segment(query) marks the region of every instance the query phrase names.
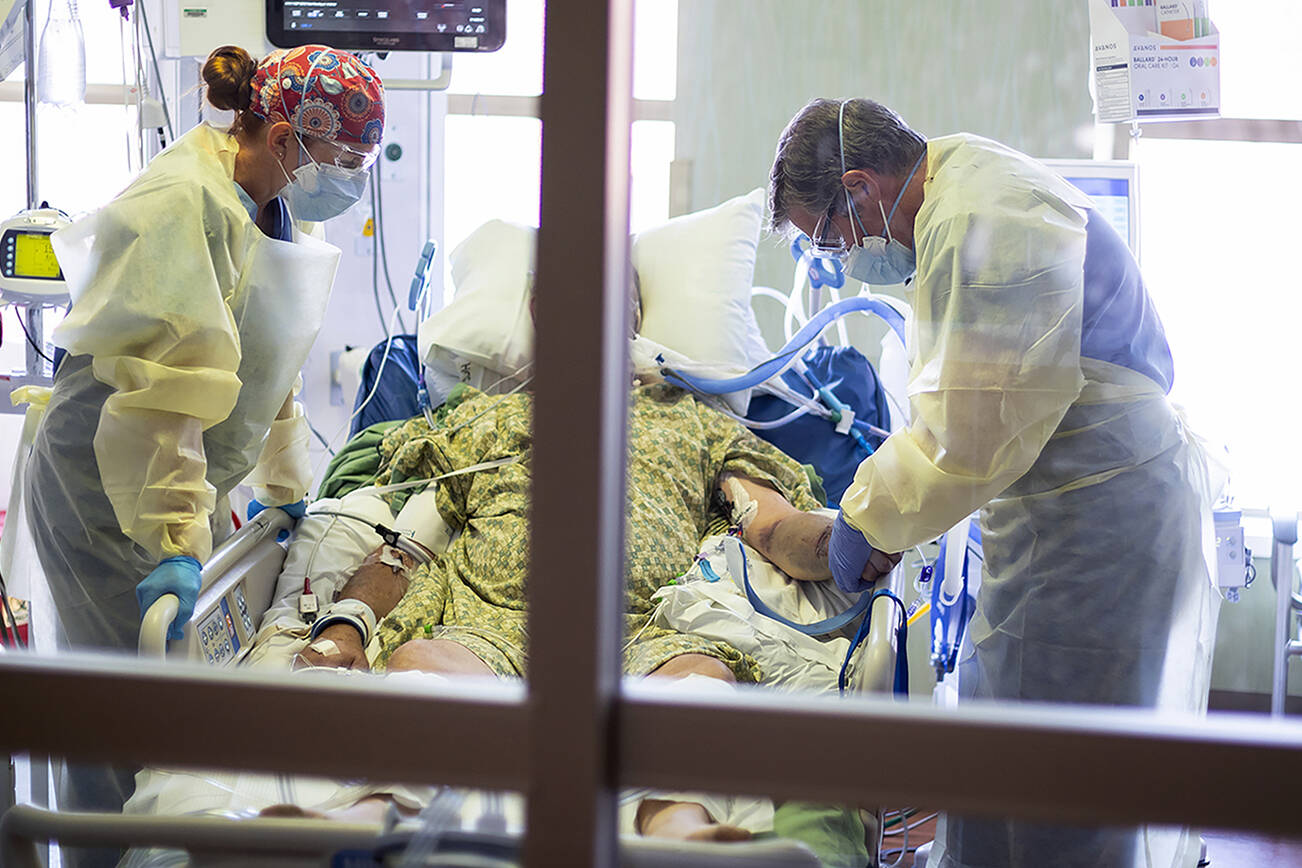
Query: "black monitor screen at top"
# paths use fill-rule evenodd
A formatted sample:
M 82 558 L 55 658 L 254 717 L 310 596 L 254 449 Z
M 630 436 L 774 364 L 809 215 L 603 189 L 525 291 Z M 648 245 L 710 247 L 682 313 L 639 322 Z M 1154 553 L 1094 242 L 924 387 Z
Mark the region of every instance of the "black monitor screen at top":
M 506 27 L 506 0 L 471 0 L 467 2 L 432 2 L 428 0 L 267 0 L 267 31 L 269 40 L 278 47 L 292 47 L 316 43 L 351 51 L 415 50 L 420 51 L 495 51 L 504 44 Z

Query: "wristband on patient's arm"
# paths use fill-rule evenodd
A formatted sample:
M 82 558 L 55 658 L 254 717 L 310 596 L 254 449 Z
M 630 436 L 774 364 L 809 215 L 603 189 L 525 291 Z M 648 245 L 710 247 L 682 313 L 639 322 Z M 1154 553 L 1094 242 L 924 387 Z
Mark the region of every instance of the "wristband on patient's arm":
M 376 617 L 370 606 L 361 600 L 351 599 L 343 599 L 331 603 L 314 622 L 309 636 L 311 641 L 317 639 L 325 629 L 336 624 L 348 624 L 358 631 L 364 647 L 368 645 L 375 631 Z

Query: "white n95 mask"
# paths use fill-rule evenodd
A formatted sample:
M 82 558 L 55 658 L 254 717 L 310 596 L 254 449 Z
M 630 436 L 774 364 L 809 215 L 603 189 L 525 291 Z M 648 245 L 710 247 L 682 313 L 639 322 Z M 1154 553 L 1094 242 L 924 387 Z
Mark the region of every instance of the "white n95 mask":
M 905 283 L 916 271 L 915 252 L 891 236 L 888 218 L 879 200 L 887 237 L 866 235 L 861 244 L 851 248 L 846 258 L 844 267 L 849 276 L 867 284 L 881 286 Z
M 313 222 L 319 222 L 341 215 L 363 197 L 367 180 L 367 173 L 363 170 L 351 171 L 335 166 L 318 163 L 300 142 L 301 156 L 306 156 L 307 162 L 296 169 L 285 188 L 279 194 L 285 201 L 295 219 Z

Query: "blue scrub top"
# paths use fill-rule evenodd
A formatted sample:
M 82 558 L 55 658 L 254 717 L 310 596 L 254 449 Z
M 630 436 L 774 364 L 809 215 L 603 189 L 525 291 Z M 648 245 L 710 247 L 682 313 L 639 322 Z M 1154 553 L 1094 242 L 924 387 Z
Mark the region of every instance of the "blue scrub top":
M 1082 356 L 1119 365 L 1144 374 L 1169 394 L 1173 381 L 1173 362 L 1162 324 L 1144 284 L 1138 265 L 1125 242 L 1111 225 L 1098 211 L 1090 209 L 1087 218 L 1087 237 L 1084 267 L 1084 306 L 1081 349 Z
M 271 237 L 281 241 L 293 241 L 293 222 L 286 204 L 282 198 L 278 197 L 270 201 L 267 206 L 271 213 L 272 232 Z

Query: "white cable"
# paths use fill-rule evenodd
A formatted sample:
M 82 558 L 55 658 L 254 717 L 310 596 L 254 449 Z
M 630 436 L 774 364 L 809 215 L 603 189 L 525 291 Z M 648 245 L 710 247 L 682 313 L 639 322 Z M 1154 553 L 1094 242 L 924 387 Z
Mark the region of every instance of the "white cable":
M 782 305 L 784 309 L 788 298 L 775 289 L 768 287 L 752 287 L 752 300 L 756 297 L 763 297 L 773 299 Z
M 519 454 L 478 464 L 452 471 L 441 475 L 374 487 L 373 492 L 378 495 L 382 495 L 426 485 L 432 482 L 438 482 L 449 478 L 501 467 L 514 463 L 522 459 L 525 453 Z
M 507 399 L 524 388 L 532 382 L 533 377 L 530 376 L 507 392 L 501 395 L 499 399 L 479 413 L 455 427 L 442 432 L 449 436 L 463 429 L 494 409 Z
M 807 415 L 810 411 L 806 408 L 802 407 L 774 420 L 764 421 L 758 421 L 739 416 L 721 406 L 716 408 L 726 415 L 753 430 L 772 430 L 783 426 L 803 415 Z
M 655 609 L 650 613 L 647 620 L 642 626 L 624 645 L 621 653 L 626 653 L 646 630 L 664 607 L 668 601 L 663 598 L 657 605 Z
M 383 372 L 388 360 L 396 333 L 393 328 L 398 312 L 396 307 L 391 318 L 388 332 L 386 336 L 385 349 L 375 375 L 373 386 L 365 399 L 327 441 L 326 452 L 314 468 L 314 477 L 318 475 L 324 463 L 333 457 L 334 452 L 332 443 L 350 427 L 353 421 L 369 404 L 378 390 Z
M 904 823 L 903 828 L 902 850 L 895 861 L 883 868 L 898 868 L 902 863 L 905 856 L 908 855 L 908 843 L 910 827 Z
M 794 406 L 803 408 L 808 412 L 830 420 L 833 412 L 823 404 L 817 395 L 811 396 L 802 395 L 791 388 L 781 379 L 765 381 L 754 388 L 758 391 L 772 395 Z
M 508 392 L 503 394 L 500 399 L 482 413 L 468 421 L 461 426 L 448 432 L 456 431 L 478 418 L 501 403 L 505 398 L 517 392 L 532 381 L 532 377 L 529 377 Z M 515 377 L 533 365 L 533 361 L 529 361 L 511 373 L 505 375 L 485 388 L 485 392 Z M 433 417 L 433 408 L 427 406 L 422 410 L 425 420 L 431 429 L 436 429 L 440 426 Z
M 919 820 L 909 823 L 906 821 L 902 823 L 900 828 L 891 829 L 882 832 L 882 836 L 891 836 L 905 834 L 906 830 L 913 830 L 939 817 L 939 813 L 932 813 Z
M 798 331 L 806 325 L 808 320 L 803 314 L 803 301 L 804 289 L 807 284 L 807 263 L 803 257 L 801 261 L 797 262 L 796 269 L 791 293 L 787 299 L 784 321 L 784 344 L 790 341 Z
M 512 372 L 504 375 L 494 382 L 485 387 L 482 391 L 486 393 L 491 393 L 491 390 L 503 383 L 516 377 L 534 364 L 532 360 L 530 360 Z
M 805 414 L 821 415 L 827 411 L 821 405 L 811 401 L 807 405 L 797 406 L 796 410 L 776 420 L 762 422 L 746 418 L 735 413 L 720 399 L 716 396 L 706 396 L 714 399 L 710 403 L 712 407 L 726 416 L 752 429 L 765 430 L 777 428 Z M 782 395 L 778 395 L 782 399 L 794 403 Z

